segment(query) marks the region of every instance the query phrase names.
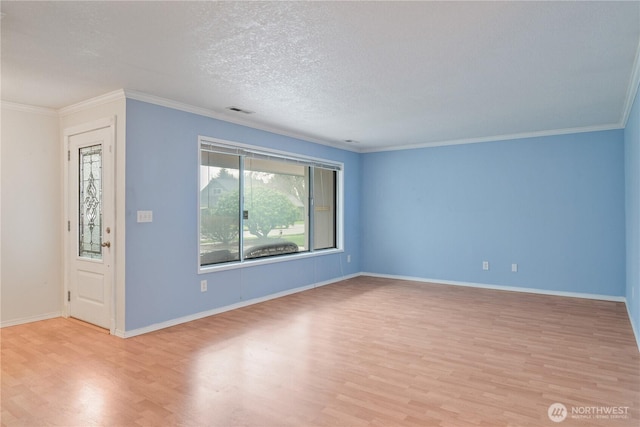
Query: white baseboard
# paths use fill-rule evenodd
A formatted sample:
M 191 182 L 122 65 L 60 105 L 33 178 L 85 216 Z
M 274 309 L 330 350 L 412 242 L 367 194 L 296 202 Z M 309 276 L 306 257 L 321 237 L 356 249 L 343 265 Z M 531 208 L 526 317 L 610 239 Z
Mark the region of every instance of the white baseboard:
M 470 287 L 496 290 L 549 295 L 588 299 L 611 301 L 618 302 L 626 302 L 626 298 L 622 296 L 614 296 L 597 294 L 581 293 L 530 288 L 498 285 L 444 280 L 438 279 L 432 279 L 408 276 L 380 274 L 364 272 L 360 275 L 394 279 L 439 284 Z
M 31 316 L 15 319 L 3 321 L 0 324 L 0 328 L 19 325 L 34 322 L 43 320 L 47 320 L 55 318 L 62 317 L 62 311 L 47 313 L 39 315 Z
M 627 312 L 634 336 L 635 337 L 639 352 L 640 352 L 640 336 L 638 332 L 639 332 L 634 325 L 633 318 L 631 313 L 629 309 L 629 304 L 627 303 L 625 304 L 627 311 Z
M 122 338 L 128 338 L 147 333 L 174 326 L 225 312 L 255 304 L 320 287 L 359 276 L 361 273 L 357 273 L 322 282 L 287 290 L 280 292 L 244 301 L 242 301 L 229 305 L 185 316 L 154 324 L 141 328 L 126 331 L 116 330 L 115 335 Z

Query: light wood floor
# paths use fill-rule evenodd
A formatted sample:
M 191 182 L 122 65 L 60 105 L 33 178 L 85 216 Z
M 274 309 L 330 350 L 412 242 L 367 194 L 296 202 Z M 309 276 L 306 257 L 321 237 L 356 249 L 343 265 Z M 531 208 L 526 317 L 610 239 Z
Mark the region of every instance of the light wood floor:
M 116 338 L 64 318 L 1 329 L 2 383 L 2 425 L 127 426 L 501 426 L 640 426 L 640 358 L 623 303 L 619 303 L 466 288 L 366 277 L 357 278 L 129 339 Z M 551 403 L 563 403 L 571 414 L 573 407 L 629 407 L 625 419 L 568 419 L 556 425 L 546 415 Z

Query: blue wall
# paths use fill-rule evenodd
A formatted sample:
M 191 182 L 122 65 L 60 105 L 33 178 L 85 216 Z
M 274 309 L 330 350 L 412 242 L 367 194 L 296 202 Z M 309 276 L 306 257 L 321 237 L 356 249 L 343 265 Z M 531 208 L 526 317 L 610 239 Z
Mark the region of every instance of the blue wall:
M 360 158 L 358 154 L 269 133 L 197 115 L 127 99 L 126 155 L 126 331 L 131 330 L 287 290 L 334 279 L 360 272 L 359 231 Z M 197 210 L 198 135 L 206 136 L 337 161 L 344 162 L 345 202 L 344 216 L 345 228 L 345 252 L 341 253 L 199 275 L 197 271 L 198 255 Z M 136 210 L 153 210 L 153 223 L 136 223 Z M 199 284 L 202 279 L 208 279 L 208 292 L 201 293 Z M 351 255 L 351 263 L 346 262 L 347 253 Z
M 619 130 L 473 144 L 364 154 L 362 161 L 362 267 L 364 272 L 505 286 L 515 286 L 545 290 L 619 296 L 625 296 L 625 225 L 624 146 L 623 131 Z M 490 261 L 490 271 L 482 271 L 482 260 Z M 511 273 L 511 263 L 518 263 L 519 272 Z
M 630 313 L 637 341 L 640 347 L 640 212 L 640 89 L 636 94 L 635 101 L 632 108 L 624 134 L 625 150 L 626 216 L 626 251 L 626 292 L 627 306 Z
M 639 329 L 640 274 L 638 265 L 640 240 L 640 140 L 638 102 L 637 98 L 626 130 L 621 130 L 363 154 L 336 149 L 138 101 L 127 99 L 126 232 L 126 331 L 131 330 L 287 290 L 363 272 L 452 281 L 626 297 L 636 330 Z M 341 253 L 198 275 L 197 206 L 198 134 L 342 162 L 345 166 L 345 253 Z M 136 210 L 153 210 L 154 222 L 140 224 L 136 222 Z M 199 281 L 208 279 L 209 292 L 200 293 Z M 490 271 L 482 271 L 482 260 L 490 261 Z M 519 265 L 517 274 L 510 271 L 512 262 Z M 353 262 L 345 262 L 349 253 Z

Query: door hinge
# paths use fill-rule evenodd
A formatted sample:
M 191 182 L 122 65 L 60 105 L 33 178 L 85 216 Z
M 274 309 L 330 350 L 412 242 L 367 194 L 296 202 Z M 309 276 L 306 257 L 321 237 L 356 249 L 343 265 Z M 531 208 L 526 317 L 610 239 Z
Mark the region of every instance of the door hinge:
M 70 150 L 68 150 L 68 161 L 70 161 Z
M 68 290 L 67 301 L 70 302 L 71 294 L 70 290 L 69 292 Z
M 68 230 L 70 233 L 70 222 L 69 220 L 67 226 L 68 224 Z

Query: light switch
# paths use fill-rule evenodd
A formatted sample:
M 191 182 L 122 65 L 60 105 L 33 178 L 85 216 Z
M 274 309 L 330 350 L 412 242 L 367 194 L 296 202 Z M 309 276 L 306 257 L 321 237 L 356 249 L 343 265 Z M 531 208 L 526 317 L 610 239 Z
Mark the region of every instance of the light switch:
M 143 223 L 152 222 L 153 220 L 153 211 L 137 211 L 137 222 L 139 223 Z

